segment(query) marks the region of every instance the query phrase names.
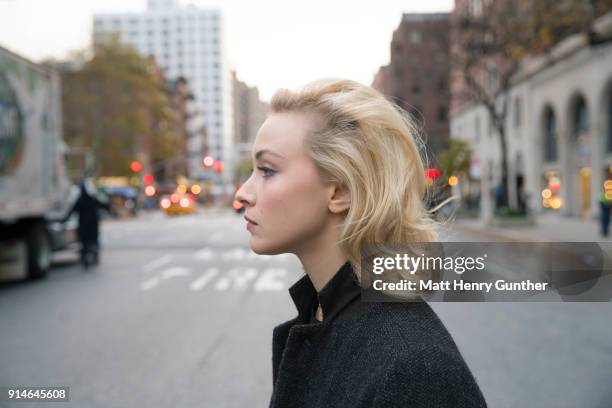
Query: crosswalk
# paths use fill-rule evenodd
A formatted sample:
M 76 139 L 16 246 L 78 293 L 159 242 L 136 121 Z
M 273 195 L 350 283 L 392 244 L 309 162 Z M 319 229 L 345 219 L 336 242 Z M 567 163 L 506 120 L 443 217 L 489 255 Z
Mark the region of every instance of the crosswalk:
M 143 278 L 139 285 L 140 291 L 150 291 L 162 288 L 170 281 L 181 282 L 189 292 L 198 292 L 203 290 L 224 291 L 235 291 L 239 292 L 249 290 L 257 292 L 282 291 L 288 289 L 289 279 L 296 276 L 295 267 L 290 267 L 288 261 L 293 258 L 290 254 L 286 254 L 270 256 L 257 254 L 247 249 L 239 247 L 222 249 L 205 247 L 194 252 L 190 258 L 186 260 L 183 255 L 179 258 L 172 254 L 164 254 L 143 265 L 141 271 Z

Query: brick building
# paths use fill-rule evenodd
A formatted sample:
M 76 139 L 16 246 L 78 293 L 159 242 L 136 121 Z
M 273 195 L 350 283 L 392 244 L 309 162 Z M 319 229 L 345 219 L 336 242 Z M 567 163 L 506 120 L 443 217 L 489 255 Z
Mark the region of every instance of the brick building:
M 374 79 L 372 85 L 411 114 L 422 127 L 424 139 L 427 145 L 430 165 L 434 163 L 437 155 L 448 146 L 449 134 L 449 120 L 448 116 L 450 101 L 449 85 L 450 73 L 449 38 L 450 22 L 448 13 L 433 13 L 415 14 L 405 13 L 398 28 L 394 31 L 391 44 L 390 63 L 380 68 Z

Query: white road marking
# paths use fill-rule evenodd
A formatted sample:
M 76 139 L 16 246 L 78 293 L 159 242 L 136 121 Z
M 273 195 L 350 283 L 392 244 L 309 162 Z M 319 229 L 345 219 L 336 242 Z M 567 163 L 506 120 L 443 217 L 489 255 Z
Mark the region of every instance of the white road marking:
M 239 290 L 244 290 L 249 282 L 257 276 L 257 270 L 254 268 L 234 268 L 233 272 L 234 278 L 235 276 L 234 283 L 234 287 Z
M 229 270 L 227 274 L 218 281 L 215 286 L 215 290 L 219 291 L 223 291 L 228 289 L 233 286 L 236 289 L 240 290 L 244 290 L 250 280 L 254 279 L 257 275 L 257 271 L 255 268 L 243 267 L 236 267 Z
M 180 267 L 171 267 L 162 271 L 158 276 L 152 277 L 142 282 L 139 288 L 144 291 L 150 290 L 158 285 L 162 281 L 178 277 L 188 276 L 191 275 L 192 271 L 190 268 Z
M 202 276 L 190 283 L 190 290 L 194 291 L 198 291 L 202 289 L 205 285 L 215 277 L 218 273 L 219 272 L 217 268 L 210 268 L 206 270 Z
M 192 271 L 190 268 L 180 267 L 171 267 L 169 268 L 164 270 L 161 274 L 162 278 L 165 280 L 171 279 L 171 278 L 187 276 L 191 275 Z
M 156 287 L 160 280 L 158 277 L 153 277 L 149 279 L 148 279 L 141 283 L 140 288 L 141 290 L 146 291 Z
M 279 291 L 285 289 L 285 284 L 283 280 L 287 273 L 286 269 L 282 268 L 266 268 L 262 273 L 255 283 L 254 288 L 255 291 Z
M 214 254 L 212 250 L 209 248 L 205 247 L 194 254 L 194 258 L 198 260 L 210 260 L 214 258 Z
M 202 261 L 207 261 L 219 258 L 226 261 L 247 261 L 251 260 L 268 261 L 280 262 L 289 260 L 293 254 L 265 255 L 258 254 L 247 248 L 240 247 L 224 250 L 214 250 L 209 247 L 205 247 L 197 251 L 193 256 L 194 259 Z
M 172 260 L 172 256 L 168 254 L 167 254 L 143 266 L 142 270 L 147 273 L 152 271 L 157 268 L 165 265 L 171 262 Z
M 241 248 L 235 248 L 235 249 L 227 251 L 225 251 L 222 255 L 222 259 L 228 261 L 236 261 L 243 260 L 247 254 L 245 250 Z

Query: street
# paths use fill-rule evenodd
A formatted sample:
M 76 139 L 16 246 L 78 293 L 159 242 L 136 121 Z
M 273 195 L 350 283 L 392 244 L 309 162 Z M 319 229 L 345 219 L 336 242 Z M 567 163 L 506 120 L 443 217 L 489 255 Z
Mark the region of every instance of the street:
M 69 386 L 71 402 L 52 404 L 59 407 L 267 407 L 272 387 L 271 344 L 272 327 L 296 315 L 287 290 L 301 275 L 300 263 L 293 255 L 259 256 L 248 249 L 249 235 L 241 215 L 231 212 L 202 212 L 172 219 L 156 211 L 130 220 L 105 220 L 101 226 L 102 245 L 101 264 L 92 270 L 82 270 L 74 253 L 59 253 L 48 279 L 0 285 L 0 386 Z M 451 332 L 484 393 L 490 407 L 610 407 L 612 403 L 612 332 L 610 303 L 436 303 L 431 304 Z M 486 240 L 478 235 L 453 232 L 444 237 L 450 240 L 477 241 Z M 15 407 L 39 405 L 4 401 L 2 406 Z

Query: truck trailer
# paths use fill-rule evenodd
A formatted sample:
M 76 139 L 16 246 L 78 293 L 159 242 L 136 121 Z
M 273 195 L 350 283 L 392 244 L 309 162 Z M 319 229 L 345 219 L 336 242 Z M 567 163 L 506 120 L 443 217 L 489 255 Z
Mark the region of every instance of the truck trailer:
M 68 209 L 71 184 L 65 169 L 64 152 L 66 148 L 62 136 L 60 75 L 56 71 L 32 62 L 0 46 L 0 280 L 20 278 L 39 278 L 46 275 L 50 267 L 53 251 L 65 248 L 74 238 L 74 231 L 59 221 L 66 213 Z

